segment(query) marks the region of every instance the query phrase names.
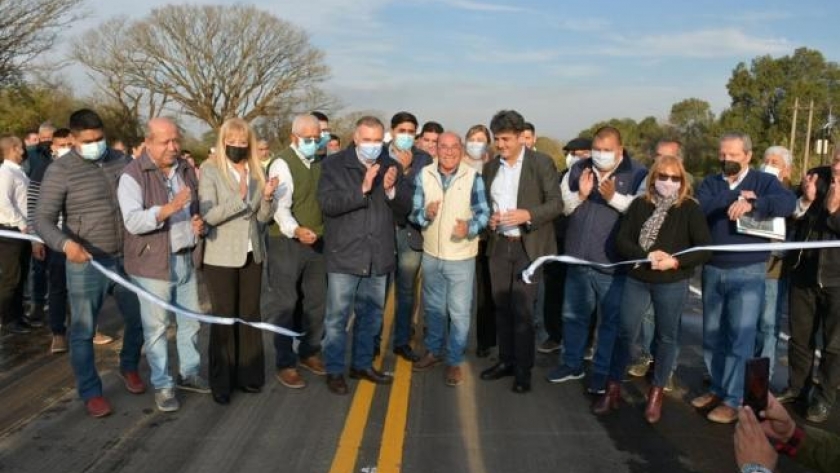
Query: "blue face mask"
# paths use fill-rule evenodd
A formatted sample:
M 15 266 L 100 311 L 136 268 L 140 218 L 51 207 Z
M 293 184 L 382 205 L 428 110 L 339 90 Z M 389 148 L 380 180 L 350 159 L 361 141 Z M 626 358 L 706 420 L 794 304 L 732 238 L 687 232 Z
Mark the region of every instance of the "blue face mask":
M 330 140 L 330 136 L 331 136 L 330 132 L 326 131 L 322 131 L 321 134 L 320 139 L 317 143 L 317 148 L 320 149 L 324 149 L 327 145 Z
M 314 156 L 318 149 L 320 141 L 306 140 L 302 138 L 298 138 L 298 143 L 295 147 L 300 154 L 306 158 L 311 160 Z
M 382 149 L 382 143 L 363 143 L 357 146 L 357 153 L 359 157 L 368 162 L 374 162 L 378 158 L 381 153 Z
M 79 148 L 79 153 L 84 159 L 94 161 L 100 159 L 104 155 L 106 148 L 106 144 L 105 140 L 102 140 L 92 143 L 81 144 Z
M 411 149 L 414 143 L 414 136 L 409 133 L 400 133 L 395 135 L 394 141 L 394 145 L 398 150 L 402 151 L 406 151 Z

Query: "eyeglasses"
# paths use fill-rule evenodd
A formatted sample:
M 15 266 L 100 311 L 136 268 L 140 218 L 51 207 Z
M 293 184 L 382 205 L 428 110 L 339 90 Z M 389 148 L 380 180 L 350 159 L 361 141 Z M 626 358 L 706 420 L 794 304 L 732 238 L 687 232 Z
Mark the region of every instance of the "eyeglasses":
M 676 175 L 658 174 L 657 176 L 657 180 L 662 181 L 667 181 L 669 180 L 673 182 L 677 183 L 681 182 L 682 178 L 681 176 Z
M 305 144 L 318 143 L 320 140 L 320 136 L 318 137 L 303 137 L 298 135 L 294 135 Z

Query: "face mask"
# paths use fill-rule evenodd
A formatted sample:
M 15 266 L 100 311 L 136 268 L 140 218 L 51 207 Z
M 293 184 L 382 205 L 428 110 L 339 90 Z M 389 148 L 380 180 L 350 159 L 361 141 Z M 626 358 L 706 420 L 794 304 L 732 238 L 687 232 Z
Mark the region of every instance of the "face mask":
M 249 154 L 249 148 L 236 146 L 226 145 L 225 149 L 225 153 L 228 158 L 234 163 L 238 163 L 242 161 L 247 159 Z
M 565 158 L 566 162 L 566 167 L 567 169 L 571 169 L 579 160 L 580 162 L 580 158 L 571 153 L 568 153 Z
M 781 169 L 771 165 L 762 165 L 760 169 L 763 172 L 768 173 L 778 178 L 781 172 Z
M 615 152 L 611 152 L 592 150 L 591 157 L 593 164 L 597 169 L 602 170 L 610 170 L 614 166 L 616 161 L 615 156 Z
M 468 142 L 466 145 L 466 154 L 471 158 L 475 160 L 479 160 L 483 158 L 487 150 L 488 144 L 481 142 Z
M 381 153 L 382 149 L 382 143 L 363 143 L 357 146 L 357 152 L 358 156 L 368 162 L 372 162 L 376 160 Z
M 665 198 L 671 197 L 677 195 L 677 194 L 681 188 L 681 182 L 674 182 L 670 180 L 664 181 L 656 180 L 655 185 L 655 190 L 658 195 Z
M 318 149 L 322 149 L 326 148 L 327 145 L 330 140 L 330 132 L 326 131 L 322 131 L 321 134 L 320 139 L 317 143 L 317 147 Z
M 414 143 L 414 135 L 407 133 L 400 133 L 395 136 L 394 140 L 394 144 L 397 149 L 401 151 L 406 151 L 411 149 Z
M 106 144 L 105 140 L 101 140 L 93 143 L 81 144 L 80 146 L 79 153 L 84 159 L 93 161 L 97 160 L 101 158 L 105 152 L 106 148 Z
M 38 147 L 37 145 L 27 145 L 25 148 L 25 155 L 31 154 L 36 152 Z
M 720 162 L 721 163 L 722 171 L 725 176 L 731 177 L 737 175 L 741 170 L 741 164 L 737 162 L 725 160 Z
M 310 140 L 304 140 L 298 137 L 298 143 L 295 147 L 299 153 L 309 160 L 313 158 L 319 147 L 319 142 L 314 141 Z
M 70 147 L 60 147 L 62 148 L 57 148 L 54 154 L 55 158 L 60 158 L 67 154 L 71 149 Z

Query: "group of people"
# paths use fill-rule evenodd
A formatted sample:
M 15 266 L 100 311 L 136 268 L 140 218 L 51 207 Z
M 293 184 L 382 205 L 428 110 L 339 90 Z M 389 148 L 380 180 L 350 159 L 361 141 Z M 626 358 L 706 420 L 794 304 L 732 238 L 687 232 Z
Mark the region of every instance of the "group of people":
M 175 388 L 210 394 L 218 404 L 228 404 L 235 390 L 257 394 L 265 383 L 263 333 L 247 325 L 210 325 L 208 380 L 200 376 L 199 322 L 176 313 L 179 376 L 170 375 L 167 345 L 168 311 L 115 284 L 90 262 L 127 277 L 143 289 L 186 310 L 199 311 L 199 273 L 207 286 L 213 315 L 267 322 L 303 333 L 296 348 L 291 336 L 273 335 L 276 380 L 290 389 L 308 386 L 301 370 L 324 377 L 331 393 L 348 394 L 345 376 L 380 384 L 392 383 L 392 375 L 374 368 L 373 359 L 380 354 L 386 291 L 392 281 L 397 296 L 392 350 L 422 373 L 444 364 L 444 383 L 455 387 L 464 381 L 462 366 L 471 325 L 475 320 L 480 358 L 498 346 L 498 362 L 480 373 L 483 381 L 512 377 L 514 393 L 530 392 L 536 351 L 558 354 L 558 364 L 546 377 L 553 384 L 584 378 L 587 355 L 592 355 L 586 389 L 596 397 L 591 410 L 601 416 L 619 408 L 624 374 L 642 353 L 651 353 L 653 370 L 644 417 L 653 424 L 661 418 L 663 394 L 677 365 L 681 320 L 694 270 L 702 267 L 703 349 L 710 390 L 691 402 L 713 422 L 736 422 L 743 392 L 745 361 L 761 354 L 775 359 L 781 293 L 790 292 L 790 385 L 778 401 L 807 400 L 809 421 L 826 421 L 840 385 L 840 249 L 822 248 L 780 254 L 767 251 L 683 251 L 699 246 L 768 243 L 767 235 L 754 231 L 755 224 L 784 220 L 783 237 L 793 241 L 837 240 L 840 232 L 840 152 L 830 165 L 807 171 L 799 188 L 791 190 L 792 155 L 781 146 L 766 149 L 760 170 L 750 167 L 754 150 L 749 136 L 731 132 L 720 137 L 720 170 L 697 183 L 685 168 L 678 139 L 658 142 L 649 169 L 625 150 L 619 130 L 608 126 L 567 143 L 566 169 L 560 173 L 551 158 L 535 149 L 535 128 L 516 111 L 504 110 L 460 136 L 431 121 L 422 126 L 411 112 L 395 113 L 388 128 L 372 115 L 359 119 L 348 147 L 330 132 L 328 117 L 318 112 L 294 117 L 288 145 L 274 155 L 246 121 L 232 117 L 221 126 L 213 152 L 199 169 L 181 153 L 178 126 L 166 118 L 151 119 L 137 157 L 107 147 L 103 123 L 96 113 L 85 108 L 70 115 L 67 128 L 53 133 L 50 159 L 36 184 L 20 169 L 26 155 L 23 141 L 10 135 L 0 139 L 0 229 L 37 235 L 47 246 L 33 245 L 32 254 L 60 254 L 61 268 L 49 264 L 50 282 L 63 280 L 70 307 L 70 356 L 80 397 L 95 418 L 111 412 L 95 367 L 92 341 L 105 294 L 114 294 L 125 323 L 119 369 L 128 391 L 140 394 L 147 388 L 137 369 L 144 343 L 157 407 L 164 412 L 180 408 Z M 22 322 L 22 289 L 31 249 L 23 240 L 2 238 L 0 296 L 3 328 L 15 328 Z M 579 265 L 547 264 L 530 283 L 521 278 L 523 270 L 540 257 L 559 253 L 593 263 Z M 422 296 L 424 331 L 422 353 L 412 345 L 417 294 Z M 817 331 L 824 335 L 818 385 L 811 386 Z M 50 310 L 64 320 L 63 302 L 50 298 Z

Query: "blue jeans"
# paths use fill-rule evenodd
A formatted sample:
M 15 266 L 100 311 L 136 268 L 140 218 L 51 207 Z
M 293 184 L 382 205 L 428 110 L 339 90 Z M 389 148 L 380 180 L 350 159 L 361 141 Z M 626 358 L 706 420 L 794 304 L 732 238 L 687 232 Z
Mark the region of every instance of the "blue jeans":
M 597 332 L 597 345 L 593 363 L 593 373 L 605 379 L 608 375 L 614 346 L 618 331 L 622 291 L 626 277 L 622 274 L 609 274 L 598 271 L 587 266 L 571 265 L 568 269 L 565 285 L 565 298 L 563 306 L 563 339 L 564 349 L 561 355 L 561 362 L 576 371 L 582 368 L 584 353 L 587 343 L 591 318 L 597 306 L 601 319 Z
M 423 293 L 425 308 L 425 321 L 427 330 L 424 342 L 427 349 L 438 358 L 442 355 L 446 333 L 447 322 L 449 322 L 449 336 L 446 352 L 446 365 L 456 366 L 462 363 L 471 321 L 471 311 L 475 274 L 475 262 L 473 258 L 457 261 L 442 260 L 424 253 L 422 261 L 423 278 Z
M 102 394 L 102 384 L 95 365 L 93 345 L 92 341 L 100 310 L 107 294 L 113 295 L 124 321 L 123 345 L 120 354 L 120 370 L 125 371 L 137 371 L 143 339 L 143 332 L 137 295 L 113 282 L 87 262 L 79 264 L 67 261 L 66 266 L 67 289 L 72 313 L 70 327 L 70 357 L 76 380 L 78 393 L 84 401 Z M 104 257 L 96 259 L 104 267 L 127 278 L 123 269 L 122 258 Z
M 415 302 L 415 285 L 421 265 L 421 260 L 424 252 L 412 249 L 409 245 L 406 228 L 396 227 L 397 268 L 395 272 L 396 296 L 396 307 L 394 325 L 394 335 L 393 346 L 397 347 L 409 344 L 412 318 Z
M 735 268 L 720 268 L 710 265 L 704 267 L 702 275 L 703 295 L 703 347 L 706 366 L 711 376 L 711 392 L 724 399 L 725 404 L 737 409 L 743 396 L 745 363 L 754 353 L 758 321 L 764 299 L 766 264 L 762 262 Z
M 549 334 L 546 327 L 545 320 L 545 292 L 546 294 L 545 278 L 541 278 L 538 282 L 537 295 L 535 301 L 533 319 L 534 317 L 535 339 L 537 343 L 543 343 L 549 339 Z
M 644 356 L 652 356 L 655 352 L 654 342 L 655 330 L 655 317 L 653 305 L 651 303 L 645 310 L 641 320 L 641 324 L 637 335 L 634 340 L 634 344 L 631 350 L 631 360 L 637 360 Z
M 140 311 L 145 342 L 145 354 L 151 369 L 151 382 L 155 389 L 170 388 L 174 385 L 172 377 L 169 373 L 167 331 L 171 313 L 150 302 L 140 299 Z M 132 277 L 136 284 L 160 298 L 177 306 L 196 312 L 200 311 L 198 297 L 198 286 L 191 254 L 176 255 L 170 256 L 170 281 L 139 277 Z M 197 375 L 200 369 L 200 355 L 198 349 L 198 333 L 201 325 L 197 320 L 176 314 L 177 330 L 177 350 L 181 377 Z
M 770 361 L 770 376 L 772 377 L 776 360 L 776 349 L 778 337 L 780 312 L 779 307 L 779 279 L 765 279 L 765 294 L 760 317 L 758 323 L 755 349 L 754 353 L 756 357 L 767 357 Z
M 351 368 L 361 370 L 371 368 L 374 354 L 374 338 L 381 330 L 387 283 L 387 276 L 360 276 L 336 273 L 328 273 L 326 314 L 325 319 L 325 336 L 323 344 L 323 351 L 327 373 L 332 374 L 343 374 L 345 370 L 345 360 L 347 333 L 347 326 L 350 315 L 354 313 Z
M 681 323 L 681 317 L 688 295 L 688 279 L 671 283 L 647 283 L 628 276 L 625 283 L 622 296 L 619 334 L 610 369 L 610 380 L 621 382 L 631 358 L 632 346 L 637 337 L 651 306 L 653 307 L 656 342 L 655 365 L 653 386 L 664 387 L 676 365 L 679 352 L 679 342 Z

